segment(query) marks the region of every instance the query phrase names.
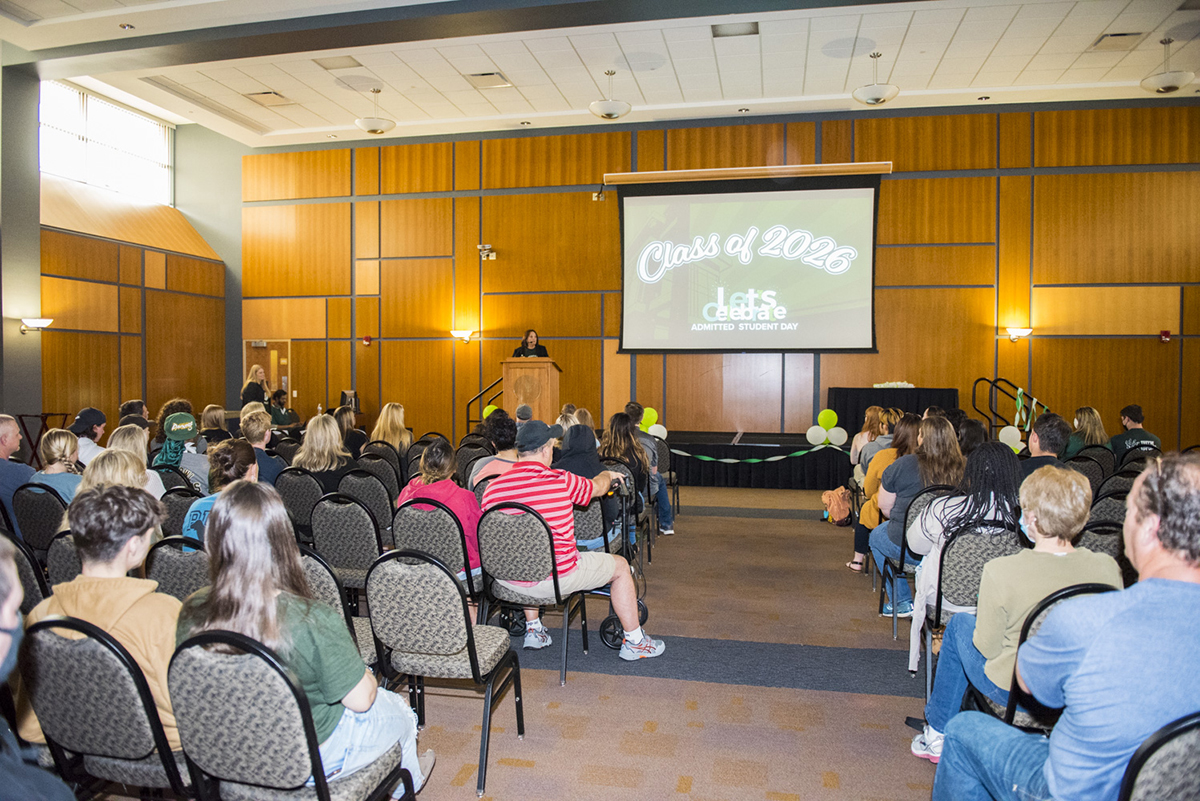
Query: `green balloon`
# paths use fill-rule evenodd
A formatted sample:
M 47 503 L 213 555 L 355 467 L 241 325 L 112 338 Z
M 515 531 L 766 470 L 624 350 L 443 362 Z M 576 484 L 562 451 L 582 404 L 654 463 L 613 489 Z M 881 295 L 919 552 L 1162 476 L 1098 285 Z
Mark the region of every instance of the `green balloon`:
M 491 413 L 495 411 L 498 407 L 494 405 L 488 405 L 483 411 L 483 418 L 486 419 Z
M 837 413 L 828 408 L 821 411 L 818 416 L 817 422 L 824 429 L 829 430 L 837 426 L 838 420 Z
M 649 427 L 657 423 L 658 417 L 656 410 L 650 407 L 644 408 L 643 417 L 639 426 L 642 431 L 648 431 Z

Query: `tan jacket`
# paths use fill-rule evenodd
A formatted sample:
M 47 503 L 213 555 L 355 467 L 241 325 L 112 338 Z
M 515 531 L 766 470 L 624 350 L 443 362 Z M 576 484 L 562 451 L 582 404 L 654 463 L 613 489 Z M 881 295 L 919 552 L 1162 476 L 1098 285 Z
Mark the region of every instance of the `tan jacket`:
M 886 448 L 875 454 L 871 461 L 863 483 L 863 489 L 866 499 L 860 511 L 860 523 L 871 530 L 884 522 L 877 503 L 877 496 L 881 483 L 882 472 L 897 459 L 897 452 L 895 448 Z
M 142 670 L 155 701 L 171 750 L 180 750 L 181 746 L 167 691 L 167 670 L 176 643 L 176 630 L 181 604 L 175 597 L 156 592 L 158 582 L 131 578 L 102 578 L 79 576 L 73 580 L 55 587 L 54 594 L 37 605 L 27 617 L 27 626 L 54 615 L 70 616 L 92 623 L 110 634 L 127 649 Z M 44 743 L 44 737 L 26 696 L 14 674 L 19 735 L 29 742 Z M 74 632 L 64 632 L 64 636 L 71 636 Z

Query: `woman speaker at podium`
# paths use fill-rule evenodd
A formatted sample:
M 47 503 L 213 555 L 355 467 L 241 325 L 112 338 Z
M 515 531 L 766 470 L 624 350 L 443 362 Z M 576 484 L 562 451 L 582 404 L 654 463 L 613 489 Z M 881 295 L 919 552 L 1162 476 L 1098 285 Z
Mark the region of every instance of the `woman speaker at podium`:
M 525 333 L 520 345 L 513 352 L 512 357 L 516 358 L 525 357 L 548 357 L 547 351 L 544 345 L 538 344 L 538 333 L 533 329 L 529 329 Z

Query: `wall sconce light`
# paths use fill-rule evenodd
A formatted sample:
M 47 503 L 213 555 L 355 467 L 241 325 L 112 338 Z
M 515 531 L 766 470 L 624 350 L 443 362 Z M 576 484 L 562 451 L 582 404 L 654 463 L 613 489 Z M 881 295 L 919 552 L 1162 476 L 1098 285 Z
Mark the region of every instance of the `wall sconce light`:
M 473 334 L 476 333 L 472 330 L 452 330 L 450 332 L 453 337 L 460 339 L 465 343 L 469 343 Z
M 496 252 L 492 248 L 491 244 L 481 244 L 476 246 L 480 253 L 480 259 L 495 260 L 496 256 Z
M 20 327 L 20 333 L 25 334 L 31 331 L 40 331 L 50 326 L 53 322 L 53 318 L 22 318 L 22 324 Z
M 1023 338 L 1028 337 L 1032 332 L 1033 328 L 1023 328 L 1009 327 L 1006 329 L 1011 342 L 1016 342 Z

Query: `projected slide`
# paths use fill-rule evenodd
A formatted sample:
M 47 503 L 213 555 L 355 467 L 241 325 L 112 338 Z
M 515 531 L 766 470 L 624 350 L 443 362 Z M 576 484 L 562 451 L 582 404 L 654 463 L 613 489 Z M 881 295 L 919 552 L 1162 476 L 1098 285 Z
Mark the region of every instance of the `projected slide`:
M 873 260 L 876 187 L 847 188 L 646 195 L 622 193 L 623 266 L 622 350 L 687 351 L 869 350 L 873 348 Z M 686 185 L 676 185 L 676 191 L 688 191 Z

